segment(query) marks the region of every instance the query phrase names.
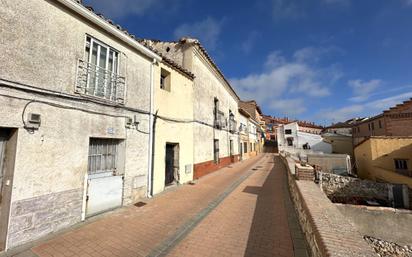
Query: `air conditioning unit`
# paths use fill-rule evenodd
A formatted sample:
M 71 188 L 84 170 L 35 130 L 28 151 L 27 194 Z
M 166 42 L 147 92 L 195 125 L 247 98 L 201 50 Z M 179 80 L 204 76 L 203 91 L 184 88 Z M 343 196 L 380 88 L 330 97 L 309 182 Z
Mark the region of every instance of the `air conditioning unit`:
M 33 129 L 38 129 L 40 127 L 41 123 L 41 115 L 39 114 L 33 113 L 29 113 L 27 119 L 26 128 Z
M 133 125 L 133 119 L 129 117 L 126 117 L 125 119 L 126 127 L 129 128 Z

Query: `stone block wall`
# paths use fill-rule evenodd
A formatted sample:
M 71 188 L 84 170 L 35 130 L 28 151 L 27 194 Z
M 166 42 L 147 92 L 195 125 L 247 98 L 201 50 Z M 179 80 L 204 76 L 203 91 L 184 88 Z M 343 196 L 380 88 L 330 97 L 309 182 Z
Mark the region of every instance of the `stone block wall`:
M 11 248 L 39 238 L 48 234 L 73 225 L 81 221 L 83 190 L 81 189 L 76 189 L 57 193 L 45 195 L 28 199 L 17 201 L 12 203 L 10 223 L 9 228 L 8 247 Z
M 376 200 L 383 206 L 391 206 L 391 201 L 389 197 L 390 184 L 382 183 L 378 183 L 371 181 L 354 178 L 327 173 L 320 172 L 319 175 L 320 182 L 321 187 L 324 192 L 332 202 L 342 203 L 346 203 L 359 204 L 359 201 L 370 200 Z
M 377 256 L 373 249 L 366 243 L 353 225 L 342 215 L 338 209 L 326 196 L 320 189 L 318 185 L 311 181 L 304 181 L 296 180 L 289 170 L 290 164 L 293 160 L 281 157 L 287 169 L 289 188 L 291 196 L 298 214 L 298 218 L 310 248 L 312 257 L 322 257 L 341 256 L 339 257 L 359 256 L 368 257 Z

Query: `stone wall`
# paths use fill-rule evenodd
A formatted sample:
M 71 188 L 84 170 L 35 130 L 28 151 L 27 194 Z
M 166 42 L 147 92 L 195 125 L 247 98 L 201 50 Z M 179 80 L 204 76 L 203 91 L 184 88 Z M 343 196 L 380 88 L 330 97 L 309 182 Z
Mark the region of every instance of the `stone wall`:
M 11 248 L 28 242 L 32 240 L 43 236 L 80 222 L 82 209 L 82 199 L 83 189 L 78 189 L 76 190 L 70 190 L 58 193 L 49 194 L 14 202 L 11 209 L 11 215 L 9 227 L 9 232 L 8 247 Z
M 371 181 L 354 178 L 345 176 L 341 176 L 333 174 L 320 172 L 319 175 L 320 182 L 321 187 L 324 192 L 332 202 L 341 203 L 349 203 L 358 204 L 363 201 L 368 200 L 374 200 L 379 202 L 381 206 L 391 206 L 391 201 L 389 197 L 390 184 L 382 183 L 378 183 Z
M 297 210 L 300 223 L 311 251 L 311 255 L 314 257 L 339 256 L 361 256 L 366 257 L 373 256 L 377 256 L 373 250 L 363 239 L 356 229 L 340 212 L 337 208 L 326 196 L 314 182 L 310 181 L 297 181 L 292 174 L 294 171 L 290 170 L 289 167 L 294 167 L 294 160 L 282 157 L 288 172 L 288 181 L 292 199 Z

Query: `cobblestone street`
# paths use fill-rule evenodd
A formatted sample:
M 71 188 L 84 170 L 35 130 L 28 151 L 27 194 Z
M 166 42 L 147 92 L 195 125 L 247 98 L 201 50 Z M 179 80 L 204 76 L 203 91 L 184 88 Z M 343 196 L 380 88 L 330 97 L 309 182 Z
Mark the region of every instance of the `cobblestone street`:
M 15 256 L 38 256 L 42 257 L 59 256 L 174 256 L 178 257 L 187 256 L 286 256 L 307 256 L 303 236 L 298 225 L 286 185 L 286 172 L 279 158 L 270 154 L 262 155 L 222 169 L 201 179 L 194 185 L 186 185 L 174 188 L 145 202 L 145 206 L 139 207 L 133 206 L 124 208 L 96 217 L 80 226 L 32 247 L 30 251 L 23 252 Z

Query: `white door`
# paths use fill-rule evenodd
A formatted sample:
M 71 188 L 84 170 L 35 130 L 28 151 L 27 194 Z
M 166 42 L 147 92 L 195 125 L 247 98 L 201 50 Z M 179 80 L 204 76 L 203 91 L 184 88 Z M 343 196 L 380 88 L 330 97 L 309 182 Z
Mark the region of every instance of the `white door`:
M 90 139 L 89 152 L 88 177 L 86 215 L 88 217 L 113 209 L 122 205 L 123 183 L 123 175 L 118 173 L 118 149 L 119 141 L 112 139 Z

